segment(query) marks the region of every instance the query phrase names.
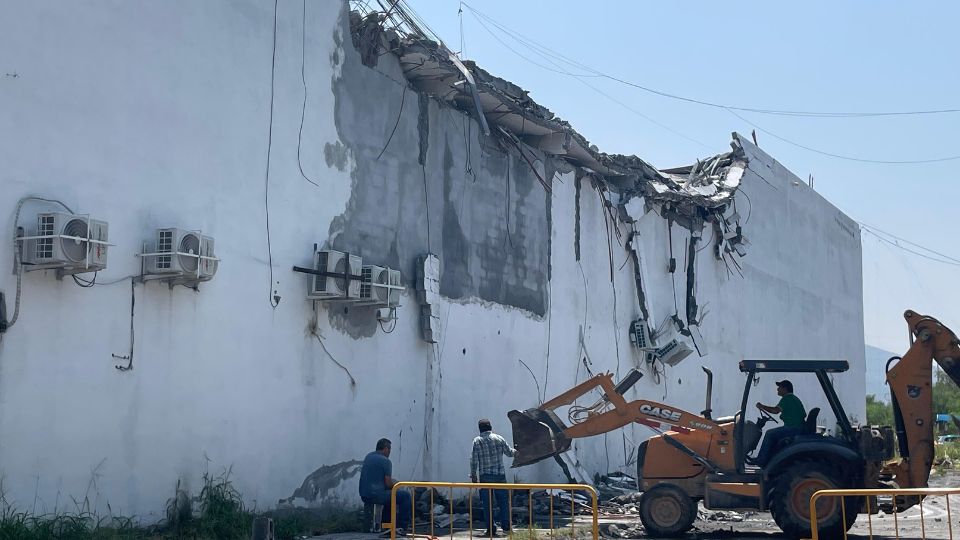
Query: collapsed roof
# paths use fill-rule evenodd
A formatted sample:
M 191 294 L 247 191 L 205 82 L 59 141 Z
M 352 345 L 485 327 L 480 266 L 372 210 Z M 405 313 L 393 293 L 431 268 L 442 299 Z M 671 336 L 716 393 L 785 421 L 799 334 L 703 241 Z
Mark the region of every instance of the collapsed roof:
M 622 202 L 633 196 L 641 196 L 648 200 L 669 203 L 676 215 L 692 217 L 721 212 L 732 199 L 747 165 L 747 158 L 736 137 L 731 144 L 732 151 L 707 158 L 687 167 L 659 170 L 634 155 L 608 154 L 600 151 L 568 123 L 531 99 L 527 91 L 513 83 L 490 74 L 471 61 L 462 61 L 438 39 L 431 39 L 404 9 L 401 2 L 395 0 L 380 11 L 370 9 L 367 2 L 354 2 L 350 14 L 350 24 L 353 41 L 364 63 L 373 66 L 385 51 L 395 54 L 407 79 L 417 91 L 428 93 L 476 118 L 486 133 L 504 137 L 564 160 L 601 178 L 609 189 L 620 194 Z

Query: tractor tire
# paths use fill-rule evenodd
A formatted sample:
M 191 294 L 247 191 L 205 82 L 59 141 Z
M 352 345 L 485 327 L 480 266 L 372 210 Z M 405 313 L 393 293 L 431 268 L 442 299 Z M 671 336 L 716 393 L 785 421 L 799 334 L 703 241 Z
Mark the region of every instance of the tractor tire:
M 814 492 L 825 489 L 839 489 L 848 487 L 841 470 L 829 464 L 805 459 L 791 465 L 781 472 L 772 482 L 773 488 L 770 494 L 770 511 L 775 521 L 788 538 L 812 538 L 812 529 L 810 519 L 810 500 Z M 853 525 L 861 509 L 863 497 L 844 497 L 843 507 L 839 497 L 822 497 L 817 504 L 817 510 L 819 537 L 828 539 L 841 538 Z
M 688 531 L 692 526 L 697 514 L 695 502 L 683 490 L 676 486 L 665 484 L 659 484 L 641 495 L 639 503 L 639 516 L 645 528 L 647 536 L 662 537 L 676 537 Z

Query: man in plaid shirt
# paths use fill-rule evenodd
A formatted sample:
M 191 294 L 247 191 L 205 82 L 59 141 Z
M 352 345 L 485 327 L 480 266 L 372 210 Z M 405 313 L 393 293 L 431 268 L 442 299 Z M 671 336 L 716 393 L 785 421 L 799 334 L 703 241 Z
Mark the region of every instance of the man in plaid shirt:
M 478 423 L 480 434 L 473 441 L 470 465 L 471 472 L 470 477 L 473 482 L 490 483 L 505 483 L 506 479 L 502 456 L 514 456 L 515 452 L 502 437 L 492 432 L 492 425 L 489 419 L 481 419 Z M 511 528 L 509 516 L 509 498 L 506 490 L 498 489 L 494 490 L 483 490 L 481 497 L 488 528 L 482 536 L 492 537 L 497 536 L 497 532 L 491 509 L 492 503 L 491 499 L 495 496 L 499 512 L 499 520 L 504 532 L 509 532 Z

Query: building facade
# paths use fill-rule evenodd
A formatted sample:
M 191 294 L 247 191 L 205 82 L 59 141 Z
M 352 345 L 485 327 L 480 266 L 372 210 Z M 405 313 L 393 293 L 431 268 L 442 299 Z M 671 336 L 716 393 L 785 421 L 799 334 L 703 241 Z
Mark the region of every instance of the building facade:
M 730 151 L 675 170 L 659 171 L 635 157 L 602 154 L 513 85 L 446 54 L 442 46 L 338 2 L 89 2 L 81 4 L 3 1 L 0 23 L 0 164 L 0 215 L 4 216 L 0 285 L 9 326 L 0 337 L 0 474 L 8 503 L 42 512 L 73 496 L 119 513 L 156 519 L 177 487 L 196 494 L 202 475 L 230 469 L 235 487 L 256 504 L 354 505 L 359 462 L 381 436 L 391 438 L 396 479 L 465 480 L 471 442 L 481 416 L 509 438 L 508 410 L 529 408 L 596 373 L 639 369 L 645 376 L 628 394 L 696 412 L 704 408 L 704 365 L 715 372 L 714 415 L 735 413 L 745 381 L 736 364 L 743 358 L 848 359 L 852 370 L 836 378 L 848 413 L 863 419 L 864 364 L 860 233 L 854 222 L 750 141 L 734 134 Z M 67 211 L 109 224 L 107 250 L 106 269 L 73 277 L 26 267 L 24 249 L 41 213 Z M 363 264 L 398 269 L 404 289 L 396 311 L 307 298 L 313 269 L 315 250 L 332 249 L 362 257 Z M 215 240 L 216 274 L 208 281 L 179 285 L 143 276 L 159 228 L 197 231 Z M 574 453 L 587 472 L 634 471 L 633 448 L 653 432 L 638 426 L 575 443 Z M 649 358 L 630 338 L 635 320 L 695 351 L 674 366 Z M 519 481 L 560 480 L 556 464 L 546 462 L 509 471 Z M 808 407 L 824 402 L 813 377 L 794 383 Z M 757 400 L 775 400 L 773 378 L 754 389 Z M 421 263 L 431 253 L 439 267 Z

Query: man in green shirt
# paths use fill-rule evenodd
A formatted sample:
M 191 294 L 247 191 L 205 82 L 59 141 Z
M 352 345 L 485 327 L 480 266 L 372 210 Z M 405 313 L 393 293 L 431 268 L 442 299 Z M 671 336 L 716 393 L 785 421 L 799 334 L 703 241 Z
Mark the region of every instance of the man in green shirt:
M 761 467 L 766 466 L 772 456 L 771 455 L 779 442 L 785 438 L 797 435 L 803 432 L 806 414 L 804 407 L 799 398 L 794 395 L 792 382 L 788 380 L 777 381 L 777 394 L 782 397 L 776 406 L 770 406 L 757 402 L 757 408 L 771 414 L 779 414 L 783 425 L 779 427 L 768 430 L 756 458 L 751 463 Z

